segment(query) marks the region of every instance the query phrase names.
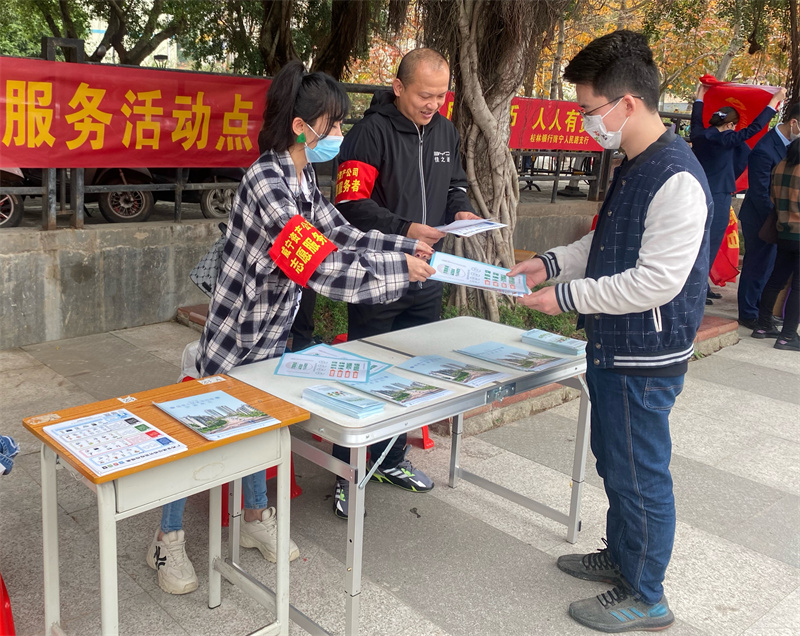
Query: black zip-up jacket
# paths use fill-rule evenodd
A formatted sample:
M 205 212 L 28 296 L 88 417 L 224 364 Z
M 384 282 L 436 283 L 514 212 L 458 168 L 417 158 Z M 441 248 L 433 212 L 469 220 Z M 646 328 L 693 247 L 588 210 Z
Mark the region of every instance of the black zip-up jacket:
M 363 119 L 354 125 L 345 138 L 340 151 L 335 202 L 337 208 L 350 223 L 362 231 L 376 229 L 386 234 L 406 235 L 412 221 L 435 227 L 452 222 L 459 211 L 474 211 L 466 193 L 467 183 L 459 152 L 460 142 L 458 133 L 452 123 L 437 112 L 431 122 L 420 129 L 395 108 L 393 91 L 385 90 L 376 93 Z

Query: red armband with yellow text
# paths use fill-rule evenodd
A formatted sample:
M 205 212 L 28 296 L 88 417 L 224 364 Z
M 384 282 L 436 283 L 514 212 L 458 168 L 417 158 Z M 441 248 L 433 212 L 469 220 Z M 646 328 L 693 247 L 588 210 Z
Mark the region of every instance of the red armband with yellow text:
M 327 238 L 299 214 L 291 218 L 276 239 L 269 251 L 269 255 L 281 271 L 285 273 L 289 279 L 305 287 L 309 279 L 320 264 L 331 252 L 337 251 L 336 245 Z
M 337 177 L 335 197 L 335 204 L 343 202 L 370 198 L 378 175 L 378 169 L 368 164 L 353 160 L 349 160 L 340 164 L 337 173 Z

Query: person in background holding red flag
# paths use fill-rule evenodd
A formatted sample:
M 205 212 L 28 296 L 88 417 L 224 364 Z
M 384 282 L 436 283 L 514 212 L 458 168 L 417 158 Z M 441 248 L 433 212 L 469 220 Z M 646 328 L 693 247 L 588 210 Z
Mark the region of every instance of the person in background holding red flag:
M 713 214 L 710 232 L 709 254 L 711 267 L 719 250 L 728 224 L 732 193 L 736 190 L 736 179 L 744 170 L 749 149 L 745 142 L 763 129 L 777 112 L 777 106 L 785 97 L 785 90 L 781 89 L 773 95 L 768 105 L 747 127 L 736 132 L 736 127 L 740 120 L 739 111 L 729 106 L 722 107 L 712 114 L 708 128 L 703 123 L 703 99 L 708 89 L 704 84 L 700 84 L 692 111 L 690 133 L 692 148 L 706 175 L 714 202 Z M 707 293 L 706 304 L 712 304 L 710 288 Z
M 800 136 L 800 103 L 795 102 L 784 114 L 783 123 L 777 125 L 761 138 L 751 152 L 748 161 L 748 189 L 740 210 L 739 218 L 745 250 L 738 287 L 738 323 L 750 329 L 756 329 L 760 300 L 764 286 L 772 271 L 776 252 L 775 244 L 763 242 L 758 233 L 774 208 L 770 195 L 771 174 L 773 169 L 786 155 L 789 144 Z
M 761 339 L 773 337 L 777 338 L 774 348 L 778 349 L 800 351 L 800 338 L 798 338 L 797 329 L 800 316 L 800 138 L 796 138 L 789 146 L 786 156 L 776 167 L 772 174 L 771 194 L 777 218 L 777 252 L 773 271 L 764 289 L 761 301 L 757 328 L 752 332 L 752 337 Z M 775 327 L 773 317 L 773 308 L 779 293 L 783 288 L 790 276 L 792 278 L 791 287 L 786 301 L 783 327 L 780 333 Z

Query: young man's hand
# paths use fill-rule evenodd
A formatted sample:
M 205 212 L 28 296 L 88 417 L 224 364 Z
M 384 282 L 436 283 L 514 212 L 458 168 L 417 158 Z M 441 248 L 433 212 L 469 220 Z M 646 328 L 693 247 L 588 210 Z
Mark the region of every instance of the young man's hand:
M 465 211 L 460 211 L 455 214 L 455 221 L 466 220 L 481 220 L 483 218 L 471 212 Z
M 427 264 L 424 259 L 405 254 L 407 261 L 410 282 L 423 282 L 436 272 L 434 268 Z
M 433 227 L 424 224 L 416 223 L 411 223 L 407 232 L 407 237 L 413 239 L 424 242 L 431 246 L 438 242 L 440 240 L 445 237 L 445 233 L 441 232 Z
M 543 261 L 539 258 L 532 258 L 516 265 L 510 270 L 508 275 L 511 277 L 521 274 L 525 274 L 527 286 L 531 289 L 547 280 L 547 273 Z
M 556 299 L 555 287 L 549 286 L 540 290 L 518 298 L 518 302 L 530 308 L 549 315 L 558 315 L 562 312 Z

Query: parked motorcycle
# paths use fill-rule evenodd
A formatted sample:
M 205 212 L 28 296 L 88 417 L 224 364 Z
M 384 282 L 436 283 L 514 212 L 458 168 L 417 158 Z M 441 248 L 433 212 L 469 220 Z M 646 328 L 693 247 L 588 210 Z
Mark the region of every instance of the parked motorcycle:
M 0 228 L 16 227 L 21 223 L 24 212 L 24 204 L 22 195 L 12 194 L 0 194 Z M 25 178 L 22 170 L 15 168 L 2 168 L 0 171 L 0 185 L 11 186 L 20 186 L 24 185 Z

